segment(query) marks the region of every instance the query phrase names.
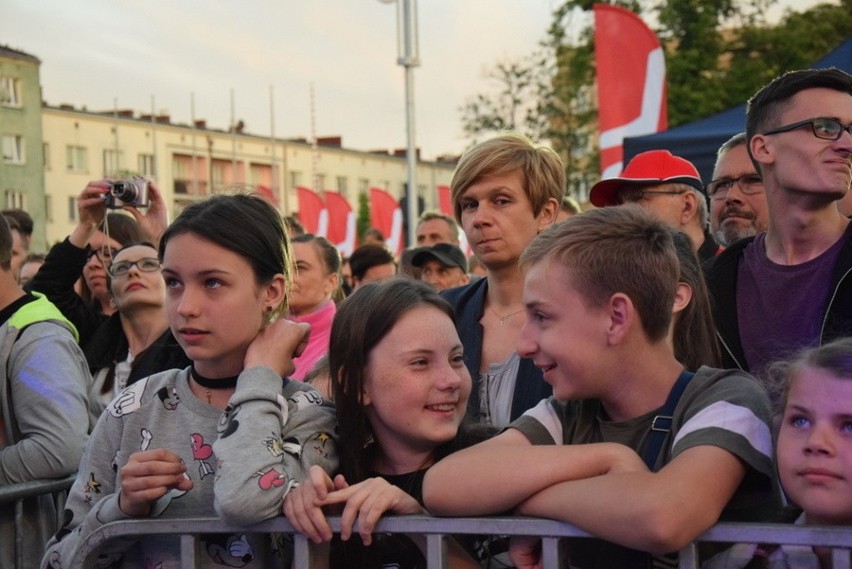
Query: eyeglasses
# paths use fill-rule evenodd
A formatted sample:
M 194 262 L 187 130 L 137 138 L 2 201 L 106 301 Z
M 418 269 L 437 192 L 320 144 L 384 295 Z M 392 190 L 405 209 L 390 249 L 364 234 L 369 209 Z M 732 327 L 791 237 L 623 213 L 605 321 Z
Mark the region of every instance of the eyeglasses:
M 721 200 L 726 199 L 731 188 L 736 184 L 744 195 L 752 195 L 760 193 L 764 191 L 763 183 L 761 177 L 756 174 L 747 174 L 736 178 L 721 178 L 711 181 L 706 187 L 706 191 L 712 200 Z
M 807 125 L 811 127 L 814 136 L 821 139 L 834 141 L 839 139 L 845 131 L 852 135 L 852 123 L 843 125 L 838 119 L 823 117 L 804 120 L 770 130 L 762 134 L 769 135 L 791 131 Z
M 158 259 L 149 257 L 134 261 L 122 261 L 113 263 L 108 270 L 110 276 L 115 277 L 121 276 L 127 274 L 134 265 L 142 272 L 154 272 L 160 270 L 161 266 Z
M 117 250 L 111 247 L 99 247 L 89 251 L 87 257 L 87 263 L 93 256 L 97 256 L 98 260 L 106 267 L 111 261 L 112 257 L 116 254 Z
M 654 190 L 638 188 L 630 188 L 620 192 L 619 197 L 622 204 L 627 203 L 634 203 L 639 202 L 651 195 L 679 195 L 685 193 L 683 190 Z

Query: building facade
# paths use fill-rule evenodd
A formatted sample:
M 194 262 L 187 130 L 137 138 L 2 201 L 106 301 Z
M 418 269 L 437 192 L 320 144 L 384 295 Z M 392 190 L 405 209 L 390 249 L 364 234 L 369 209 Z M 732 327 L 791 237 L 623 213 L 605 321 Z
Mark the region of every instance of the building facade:
M 46 195 L 42 170 L 43 165 L 41 108 L 42 102 L 39 74 L 40 60 L 32 55 L 0 45 L 0 193 L 2 208 L 20 208 L 30 212 L 37 228 L 44 228 L 46 224 L 44 215 Z M 45 232 L 37 229 L 34 233 L 31 246 L 36 251 L 45 247 Z
M 69 234 L 77 223 L 76 197 L 89 181 L 105 178 L 117 179 L 138 175 L 154 180 L 168 205 L 172 219 L 189 204 L 215 193 L 258 192 L 266 195 L 286 215 L 299 211 L 296 187 L 339 192 L 356 211 L 359 194 L 373 188 L 382 188 L 398 199 L 404 195 L 407 181 L 407 163 L 404 153 L 356 151 L 344 148 L 340 137 L 319 138 L 316 145 L 306 141 L 264 137 L 243 132 L 241 123 L 227 131 L 207 127 L 203 119 L 191 124 L 174 124 L 168 115 L 154 115 L 125 110 L 95 112 L 66 105 L 50 106 L 42 101 L 39 74 L 40 61 L 31 55 L 0 45 L 0 141 L 3 147 L 0 162 L 0 188 L 3 208 L 19 207 L 29 212 L 36 223 L 30 250 L 41 253 Z M 454 167 L 453 163 L 418 161 L 416 174 L 419 196 L 427 208 L 438 209 L 438 186 L 449 186 Z
M 398 199 L 404 194 L 407 178 L 406 157 L 345 149 L 336 137 L 315 146 L 306 142 L 257 136 L 245 133 L 208 129 L 202 120 L 193 125 L 173 124 L 168 116 L 136 115 L 131 111 L 91 112 L 64 106 L 58 107 L 45 106 L 42 110 L 44 153 L 44 182 L 48 197 L 47 243 L 54 243 L 70 233 L 77 221 L 75 198 L 90 180 L 142 175 L 155 181 L 175 217 L 186 205 L 215 193 L 250 192 L 259 191 L 270 197 L 284 215 L 298 212 L 296 190 L 298 186 L 339 192 L 356 210 L 358 194 L 374 187 L 385 189 Z M 436 187 L 450 184 L 454 164 L 420 161 L 417 170 L 418 191 L 428 208 L 436 208 L 438 201 Z

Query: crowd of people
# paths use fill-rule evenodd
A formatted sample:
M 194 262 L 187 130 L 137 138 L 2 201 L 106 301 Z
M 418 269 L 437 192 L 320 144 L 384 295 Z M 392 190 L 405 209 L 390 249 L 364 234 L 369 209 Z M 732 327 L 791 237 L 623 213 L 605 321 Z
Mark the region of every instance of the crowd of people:
M 748 103 L 746 130 L 720 146 L 712 180 L 705 184 L 690 161 L 658 149 L 635 156 L 618 176 L 592 186 L 587 212 L 565 196 L 566 174 L 559 155 L 519 134 L 506 133 L 471 147 L 460 159 L 450 186 L 454 216 L 426 211 L 417 222 L 417 242 L 398 259 L 385 247 L 381 233 L 373 230 L 346 260 L 326 238 L 310 234 L 259 196 L 213 196 L 188 207 L 170 224 L 162 195 L 151 181 L 147 209 L 106 207 L 109 180 L 92 181 L 77 198 L 79 224 L 44 256 L 28 252 L 33 221 L 19 209 L 0 215 L 0 328 L 4 377 L 0 386 L 0 486 L 77 474 L 57 529 L 52 501 L 41 495 L 24 502 L 24 567 L 65 568 L 90 533 L 116 519 L 219 516 L 236 528 L 282 515 L 335 567 L 425 567 L 425 539 L 375 533 L 383 514 L 430 514 L 443 516 L 524 515 L 567 521 L 595 537 L 567 540 L 568 562 L 575 568 L 676 567 L 680 550 L 719 520 L 852 526 L 852 230 L 845 205 L 852 181 L 852 75 L 832 69 L 792 71 L 765 85 Z M 237 531 L 200 537 L 198 567 L 288 567 L 293 545 L 286 535 Z M 702 565 L 711 569 L 831 567 L 830 553 L 822 548 L 741 543 L 701 546 Z M 449 567 L 540 567 L 539 538 L 459 535 L 448 541 Z M 182 551 L 178 535 L 113 540 L 93 554 L 92 567 L 178 567 Z M 0 567 L 16 567 L 13 514 L 0 512 Z M 341 532 L 334 536 L 327 516 L 341 515 Z

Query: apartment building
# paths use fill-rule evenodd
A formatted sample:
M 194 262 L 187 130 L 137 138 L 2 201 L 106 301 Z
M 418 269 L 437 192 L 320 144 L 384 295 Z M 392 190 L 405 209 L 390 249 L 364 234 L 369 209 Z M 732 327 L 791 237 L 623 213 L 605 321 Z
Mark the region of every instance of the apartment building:
M 40 60 L 32 55 L 0 45 L 0 208 L 21 208 L 30 212 L 37 227 L 45 228 L 45 189 L 42 171 L 42 153 L 41 90 L 39 76 Z M 44 231 L 36 231 L 31 244 L 34 250 L 42 250 L 45 245 Z
M 0 164 L 0 191 L 4 191 L 4 207 L 23 207 L 33 216 L 36 224 L 32 250 L 41 251 L 68 235 L 77 222 L 76 197 L 90 180 L 140 175 L 154 180 L 162 193 L 173 218 L 188 204 L 215 193 L 262 192 L 275 202 L 284 215 L 299 211 L 296 186 L 339 192 L 356 211 L 359 193 L 381 187 L 398 199 L 404 195 L 407 182 L 407 162 L 404 152 L 346 150 L 341 137 L 318 138 L 315 145 L 303 139 L 276 139 L 247 133 L 240 122 L 228 129 L 210 128 L 203 119 L 191 124 L 174 123 L 168 114 L 153 114 L 124 109 L 93 111 L 68 105 L 55 106 L 42 102 L 39 80 L 39 60 L 31 55 L 0 46 L 0 132 L 3 154 Z M 418 160 L 416 173 L 419 196 L 427 208 L 438 208 L 437 186 L 450 186 L 454 163 Z

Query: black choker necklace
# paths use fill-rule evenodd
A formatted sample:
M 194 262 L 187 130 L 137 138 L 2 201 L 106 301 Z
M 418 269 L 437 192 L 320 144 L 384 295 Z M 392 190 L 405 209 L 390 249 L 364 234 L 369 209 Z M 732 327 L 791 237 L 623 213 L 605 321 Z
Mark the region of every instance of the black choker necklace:
M 194 381 L 203 387 L 209 390 L 217 390 L 232 389 L 236 387 L 238 376 L 226 377 L 224 378 L 212 379 L 201 376 L 193 366 L 191 369 L 191 375 Z

